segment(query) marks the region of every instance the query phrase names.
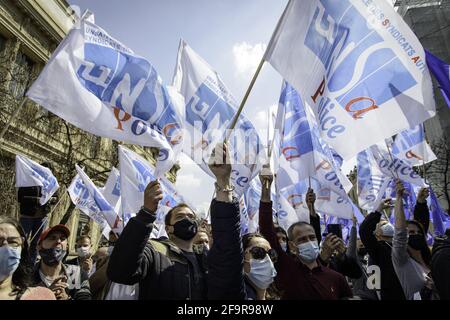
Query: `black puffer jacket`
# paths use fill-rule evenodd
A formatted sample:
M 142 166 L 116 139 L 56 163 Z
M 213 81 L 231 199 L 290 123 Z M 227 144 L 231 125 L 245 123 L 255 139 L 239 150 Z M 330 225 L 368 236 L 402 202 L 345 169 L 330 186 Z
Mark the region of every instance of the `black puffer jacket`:
M 244 279 L 243 264 L 244 259 L 240 231 L 240 216 L 239 205 L 236 199 L 231 203 L 219 202 L 214 199 L 211 204 L 211 220 L 213 240 L 213 244 L 208 254 L 209 277 L 208 278 L 208 298 L 214 300 L 242 300 L 247 299 L 247 291 Z
M 399 280 L 395 272 L 392 261 L 392 245 L 382 241 L 378 241 L 373 233 L 375 232 L 376 226 L 380 221 L 381 217 L 381 213 L 377 212 L 373 212 L 366 216 L 365 220 L 361 223 L 359 231 L 360 238 L 368 252 L 372 262 L 380 267 L 381 276 L 380 274 L 381 282 L 381 300 L 406 300 L 405 296 Z
M 193 292 L 200 287 L 204 288 L 199 298 L 206 299 L 206 280 L 207 274 L 206 259 L 204 254 L 196 255 L 199 266 L 202 274 L 195 274 L 193 264 L 184 256 L 182 251 L 169 240 L 149 240 L 156 216 L 152 216 L 144 212 L 139 212 L 136 217 L 130 219 L 118 240 L 110 257 L 107 273 L 109 279 L 114 282 L 129 285 L 139 283 L 139 299 L 164 300 L 189 300 L 195 298 Z

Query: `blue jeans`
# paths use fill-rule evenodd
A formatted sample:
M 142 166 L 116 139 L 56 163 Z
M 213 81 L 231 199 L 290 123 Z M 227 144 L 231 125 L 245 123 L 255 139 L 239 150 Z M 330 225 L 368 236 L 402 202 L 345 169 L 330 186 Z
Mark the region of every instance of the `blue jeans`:
M 46 227 L 47 221 L 47 217 L 41 218 L 34 218 L 23 216 L 20 219 L 20 223 L 26 235 L 27 239 L 33 239 L 29 245 L 29 256 L 31 265 L 35 264 L 37 256 L 37 243 L 42 232 Z

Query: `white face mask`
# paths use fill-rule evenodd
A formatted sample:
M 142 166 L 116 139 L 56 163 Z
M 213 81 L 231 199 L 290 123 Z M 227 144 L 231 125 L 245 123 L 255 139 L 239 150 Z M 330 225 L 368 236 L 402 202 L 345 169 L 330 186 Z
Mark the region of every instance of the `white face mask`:
M 287 243 L 285 242 L 281 242 L 280 245 L 283 251 L 286 252 L 287 252 Z
M 391 223 L 387 223 L 380 227 L 380 228 L 382 235 L 382 236 L 389 237 L 393 237 L 394 235 L 394 227 Z
M 77 248 L 77 252 L 79 257 L 82 258 L 84 258 L 89 255 L 90 251 L 90 246 L 85 246 L 87 247 L 81 247 Z
M 274 280 L 277 274 L 274 266 L 272 261 L 268 255 L 264 259 L 260 260 L 256 259 L 250 259 L 250 264 L 251 268 L 249 273 L 246 273 L 251 282 L 259 288 L 262 289 L 267 289 Z
M 311 241 L 304 243 L 298 245 L 298 249 L 300 258 L 303 261 L 307 263 L 311 263 L 315 261 L 317 258 L 319 254 L 320 250 L 317 240 L 313 241 Z

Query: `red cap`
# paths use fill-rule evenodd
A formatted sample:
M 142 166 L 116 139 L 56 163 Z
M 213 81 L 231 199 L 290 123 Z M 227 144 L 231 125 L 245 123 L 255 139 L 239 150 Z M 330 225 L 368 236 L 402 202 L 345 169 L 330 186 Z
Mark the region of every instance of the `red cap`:
M 67 239 L 70 235 L 70 231 L 65 225 L 61 224 L 59 224 L 47 229 L 44 231 L 42 233 L 39 238 L 38 244 L 39 243 L 47 238 L 50 233 L 57 231 L 61 232 L 66 235 Z

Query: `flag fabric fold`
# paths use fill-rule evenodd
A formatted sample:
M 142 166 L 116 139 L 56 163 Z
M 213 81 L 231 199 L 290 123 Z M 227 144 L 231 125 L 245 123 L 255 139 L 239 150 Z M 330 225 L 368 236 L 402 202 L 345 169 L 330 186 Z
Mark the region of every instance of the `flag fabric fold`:
M 322 138 L 346 160 L 350 159 L 371 146 L 408 128 L 414 127 L 435 115 L 435 105 L 431 78 L 425 59 L 425 52 L 419 40 L 403 20 L 386 1 L 334 0 L 318 0 L 300 1 L 290 0 L 267 48 L 265 58 L 299 93 L 311 107 L 318 122 Z
M 237 104 L 234 98 L 221 79 L 217 72 L 192 49 L 188 44 L 181 39 L 177 59 L 177 63 L 173 80 L 173 85 L 184 98 L 186 104 L 183 114 L 186 136 L 183 151 L 204 171 L 211 176 L 213 176 L 208 167 L 208 162 L 212 151 L 217 143 L 222 143 L 227 136 L 227 130 L 230 126 L 236 114 Z M 250 182 L 258 173 L 265 155 L 263 148 L 258 135 L 252 124 L 242 115 L 238 119 L 237 124 L 228 139 L 229 152 L 232 166 L 232 173 L 231 177 L 236 193 L 240 196 L 244 193 Z
M 443 61 L 431 53 L 427 50 L 425 50 L 426 54 L 426 61 L 429 69 L 434 76 L 438 83 L 441 92 L 443 97 L 446 102 L 448 107 L 450 108 L 450 68 L 449 64 Z
M 77 23 L 58 47 L 41 73 L 26 94 L 28 98 L 75 126 L 95 135 L 138 145 L 159 148 L 158 165 L 159 174 L 166 172 L 173 166 L 175 160 L 174 151 L 181 148 L 182 134 L 181 120 L 167 90 L 155 69 L 147 60 L 135 54 L 128 48 L 113 38 L 105 31 L 86 17 Z
M 40 186 L 42 195 L 39 201 L 40 205 L 45 205 L 56 191 L 59 187 L 59 185 L 56 178 L 51 171 L 47 168 L 24 156 L 16 155 L 16 160 L 15 164 L 16 172 L 16 187 L 23 187 Z

